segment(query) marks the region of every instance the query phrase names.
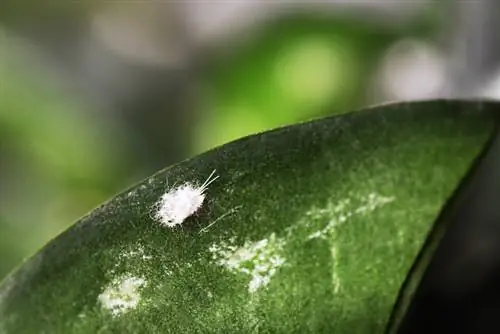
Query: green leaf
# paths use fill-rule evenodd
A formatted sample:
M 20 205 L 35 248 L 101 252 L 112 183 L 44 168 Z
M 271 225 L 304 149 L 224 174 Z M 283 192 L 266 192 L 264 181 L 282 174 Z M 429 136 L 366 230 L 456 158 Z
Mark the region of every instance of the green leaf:
M 408 334 L 413 333 L 478 333 L 499 332 L 498 311 L 500 304 L 500 292 L 498 283 L 500 276 L 500 211 L 497 206 L 500 201 L 500 132 L 498 129 L 443 209 L 431 230 L 424 245 L 401 290 L 388 327 L 388 333 Z
M 49 244 L 5 280 L 0 287 L 0 329 L 7 333 L 167 333 L 245 333 L 249 332 L 290 333 L 382 333 L 400 288 L 437 215 L 489 138 L 498 119 L 496 103 L 439 100 L 389 105 L 283 128 L 244 138 L 168 168 L 124 192 L 95 210 Z M 189 182 L 201 185 L 214 169 L 219 178 L 208 185 L 202 207 L 177 227 L 162 226 L 157 217 L 158 202 L 164 193 Z

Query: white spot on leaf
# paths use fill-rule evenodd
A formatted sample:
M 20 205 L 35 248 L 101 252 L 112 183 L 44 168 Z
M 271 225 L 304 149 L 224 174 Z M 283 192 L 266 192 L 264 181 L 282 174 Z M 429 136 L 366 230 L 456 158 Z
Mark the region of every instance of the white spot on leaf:
M 341 200 L 335 204 L 330 203 L 323 209 L 314 208 L 305 214 L 314 220 L 323 220 L 327 217 L 329 220 L 326 226 L 310 234 L 307 239 L 324 238 L 334 230 L 338 226 L 346 222 L 350 218 L 356 215 L 362 215 L 373 211 L 383 206 L 388 203 L 393 202 L 396 198 L 382 196 L 371 192 L 368 196 L 361 197 L 357 206 L 352 204 L 351 199 L 345 199 Z
M 114 316 L 118 316 L 132 309 L 136 308 L 140 300 L 139 288 L 146 286 L 146 282 L 143 278 L 131 277 L 125 277 L 123 278 L 113 280 L 98 297 L 98 301 L 101 303 L 102 307 L 110 311 Z
M 162 224 L 168 227 L 174 227 L 183 223 L 186 218 L 192 215 L 199 210 L 203 203 L 206 195 L 205 192 L 210 184 L 218 178 L 218 176 L 214 176 L 216 170 L 214 170 L 202 185 L 198 186 L 188 182 L 163 194 L 159 201 L 155 207 L 157 210 L 155 217 Z
M 333 266 L 332 271 L 332 278 L 334 289 L 334 293 L 338 293 L 340 291 L 341 285 L 339 274 L 339 267 L 338 262 L 339 258 L 338 253 L 338 249 L 334 246 L 333 245 L 330 249 L 332 262 Z
M 277 271 L 285 262 L 285 258 L 280 255 L 284 245 L 284 241 L 276 237 L 274 233 L 267 239 L 263 239 L 256 242 L 245 242 L 244 246 L 238 247 L 223 242 L 218 245 L 213 244 L 209 249 L 216 263 L 235 273 L 243 273 L 251 277 L 248 287 L 248 292 L 253 293 L 263 287 L 267 286 Z
M 341 252 L 335 240 L 338 227 L 356 216 L 365 215 L 374 211 L 395 200 L 395 197 L 388 197 L 373 193 L 370 194 L 353 196 L 336 201 L 330 201 L 323 208 L 314 207 L 308 211 L 298 224 L 293 225 L 287 228 L 287 237 L 291 238 L 296 235 L 302 236 L 302 233 L 297 233 L 297 230 L 305 228 L 307 237 L 301 241 L 307 241 L 313 239 L 322 239 L 327 240 L 330 244 L 330 248 L 332 271 L 332 276 L 333 292 L 338 293 L 342 287 L 339 272 L 339 260 Z
M 121 252 L 120 255 L 120 259 L 125 259 L 144 260 L 149 260 L 153 258 L 151 255 L 146 254 L 144 247 L 141 245 L 137 245 L 135 248 L 130 250 Z
M 129 246 L 121 250 L 117 257 L 115 256 L 116 261 L 114 264 L 114 268 L 110 270 L 110 274 L 114 274 L 120 268 L 127 268 L 132 266 L 136 267 L 139 262 L 144 262 L 152 260 L 153 256 L 146 253 L 144 246 L 140 244 L 135 244 L 137 245 Z

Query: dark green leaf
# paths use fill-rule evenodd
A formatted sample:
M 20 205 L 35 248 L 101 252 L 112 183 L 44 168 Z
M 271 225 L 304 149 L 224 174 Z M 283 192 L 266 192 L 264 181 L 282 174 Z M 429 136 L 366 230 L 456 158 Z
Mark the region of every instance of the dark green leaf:
M 0 315 L 2 330 L 7 333 L 242 333 L 253 332 L 284 333 L 379 333 L 383 331 L 400 287 L 437 215 L 490 137 L 497 119 L 499 105 L 495 103 L 448 101 L 431 101 L 389 105 L 283 128 L 241 139 L 164 170 L 119 195 L 95 210 L 49 244 L 5 280 L 0 287 Z M 203 183 L 214 169 L 220 177 L 209 186 L 202 209 L 175 228 L 163 227 L 155 218 L 155 204 L 164 193 L 187 182 Z M 129 308 L 109 309 L 113 302 L 129 303 Z
M 500 211 L 498 206 L 500 202 L 500 134 L 498 130 L 495 135 L 444 209 L 432 230 L 400 294 L 399 301 L 396 305 L 389 331 L 397 334 L 422 333 L 500 333 L 500 324 L 498 320 L 498 309 L 500 309 L 500 292 L 498 283 L 500 278 Z

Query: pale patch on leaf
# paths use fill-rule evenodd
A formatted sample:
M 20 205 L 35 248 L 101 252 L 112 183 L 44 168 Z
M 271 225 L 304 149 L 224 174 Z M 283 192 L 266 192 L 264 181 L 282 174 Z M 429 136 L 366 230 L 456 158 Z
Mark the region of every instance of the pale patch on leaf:
M 137 267 L 138 263 L 142 262 L 151 261 L 153 258 L 153 256 L 147 253 L 143 245 L 139 243 L 127 246 L 123 248 L 118 254 L 118 256 L 115 256 L 116 261 L 113 268 L 109 270 L 109 274 L 113 275 L 117 272 L 123 271 L 123 269 L 133 267 Z M 119 269 L 122 268 L 122 270 Z
M 141 299 L 139 290 L 147 284 L 143 278 L 129 276 L 116 279 L 111 282 L 98 297 L 98 300 L 101 304 L 103 308 L 109 310 L 114 316 L 118 316 L 131 310 L 136 308 Z
M 218 245 L 214 244 L 209 248 L 213 258 L 217 264 L 224 267 L 234 273 L 242 273 L 251 277 L 248 286 L 248 291 L 253 294 L 258 290 L 268 285 L 277 271 L 285 262 L 285 258 L 280 255 L 284 246 L 284 241 L 276 237 L 274 233 L 270 237 L 256 242 L 247 241 L 243 246 L 239 247 L 233 245 L 234 239 L 230 240 L 231 244 L 223 242 Z
M 336 294 L 341 290 L 341 284 L 339 274 L 339 249 L 332 238 L 335 234 L 336 228 L 355 216 L 364 215 L 372 212 L 395 200 L 395 197 L 387 197 L 375 193 L 371 193 L 365 196 L 353 196 L 350 198 L 346 198 L 336 202 L 330 201 L 324 208 L 314 208 L 308 211 L 303 221 L 288 231 L 291 233 L 300 226 L 306 227 L 308 230 L 319 222 L 323 224 L 323 227 L 307 235 L 306 240 L 317 239 L 322 239 L 329 240 L 330 244 L 330 248 L 332 271 L 332 278 L 333 290 Z
M 308 235 L 307 239 L 324 238 L 328 235 L 333 232 L 336 227 L 344 223 L 353 216 L 366 214 L 372 212 L 381 207 L 395 200 L 395 197 L 386 197 L 375 193 L 371 193 L 367 196 L 364 196 L 359 198 L 354 201 L 349 198 L 341 200 L 336 203 L 329 202 L 326 207 L 318 209 L 319 208 L 313 208 L 305 214 L 313 220 L 324 220 L 325 218 L 329 219 L 327 225 L 320 229 Z
M 120 255 L 120 259 L 124 260 L 124 259 L 145 260 L 149 260 L 153 258 L 151 255 L 146 254 L 144 247 L 141 245 L 137 245 L 134 249 L 130 249 L 126 251 L 121 252 Z
M 333 265 L 332 272 L 332 280 L 334 288 L 334 290 L 333 288 L 334 293 L 338 293 L 340 291 L 341 285 L 339 274 L 338 257 L 338 250 L 336 246 L 332 246 L 330 249 L 331 256 L 332 260 L 332 267 Z

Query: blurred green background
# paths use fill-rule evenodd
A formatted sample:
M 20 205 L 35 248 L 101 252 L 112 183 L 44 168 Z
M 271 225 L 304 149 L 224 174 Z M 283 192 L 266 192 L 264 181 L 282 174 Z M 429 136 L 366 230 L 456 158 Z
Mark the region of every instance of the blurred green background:
M 351 4 L 340 1 L 278 3 L 257 1 L 164 3 L 152 2 L 127 3 L 99 1 L 61 6 L 51 2 L 35 3 L 6 0 L 0 10 L 0 278 L 80 217 L 113 195 L 164 167 L 242 136 L 325 115 L 336 114 L 380 102 L 461 95 L 463 78 L 471 84 L 468 64 L 478 62 L 460 47 L 474 36 L 474 24 L 459 19 L 471 14 L 454 1 L 377 1 Z M 487 72 L 482 67 L 476 70 L 474 94 L 497 94 L 493 78 L 479 75 Z M 487 6 L 490 2 L 480 0 L 478 5 Z M 455 19 L 450 19 L 450 13 L 456 13 Z

